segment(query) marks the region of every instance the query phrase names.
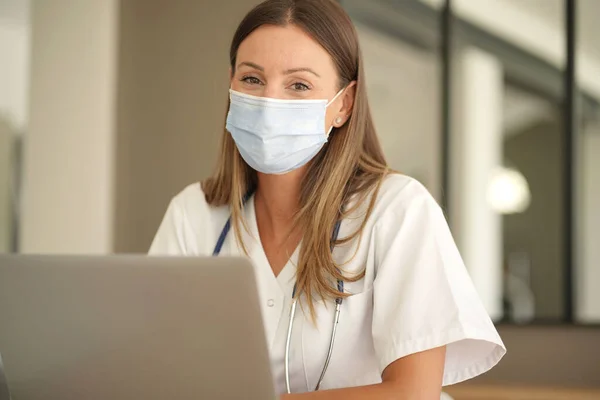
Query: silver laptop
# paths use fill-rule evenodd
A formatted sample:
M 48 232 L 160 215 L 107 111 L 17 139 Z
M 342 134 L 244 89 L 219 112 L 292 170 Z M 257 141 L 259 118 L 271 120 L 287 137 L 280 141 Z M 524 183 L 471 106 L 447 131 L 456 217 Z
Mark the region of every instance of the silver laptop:
M 171 258 L 136 256 L 0 256 L 0 349 L 7 383 L 13 400 L 101 400 L 268 399 L 276 399 L 267 350 L 253 269 L 248 260 L 227 258 Z

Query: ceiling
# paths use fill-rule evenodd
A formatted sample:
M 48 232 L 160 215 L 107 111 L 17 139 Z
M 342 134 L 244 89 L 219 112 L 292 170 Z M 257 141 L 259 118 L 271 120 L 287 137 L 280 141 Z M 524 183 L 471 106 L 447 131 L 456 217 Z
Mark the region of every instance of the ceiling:
M 556 105 L 552 104 L 549 100 L 511 85 L 504 86 L 503 101 L 503 130 L 505 135 L 508 136 L 519 134 L 545 121 L 556 121 L 557 116 Z
M 600 18 L 600 0 L 579 0 L 576 2 L 577 8 L 577 28 L 578 43 L 582 51 L 600 63 L 600 24 L 597 23 Z M 564 31 L 565 21 L 565 0 L 501 0 L 505 2 L 509 3 L 536 18 L 554 30 Z
M 507 6 L 512 9 L 521 11 L 535 19 L 537 23 L 547 26 L 551 31 L 564 32 L 565 28 L 565 0 L 456 0 L 453 4 L 459 3 L 468 4 L 473 4 L 479 2 L 493 4 L 497 10 L 497 7 Z M 579 49 L 596 62 L 600 64 L 600 24 L 597 22 L 600 18 L 600 0 L 576 0 L 577 14 L 577 36 Z M 436 9 L 441 9 L 446 0 L 419 0 Z

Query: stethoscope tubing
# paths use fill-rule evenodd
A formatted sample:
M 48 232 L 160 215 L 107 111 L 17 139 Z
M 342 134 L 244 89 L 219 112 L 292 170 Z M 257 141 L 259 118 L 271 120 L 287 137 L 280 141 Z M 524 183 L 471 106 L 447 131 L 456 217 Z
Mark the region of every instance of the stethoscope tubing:
M 290 372 L 290 353 L 291 339 L 293 331 L 293 326 L 297 307 L 296 284 L 294 284 L 292 295 L 292 303 L 290 309 L 290 316 L 288 326 L 285 349 L 284 364 L 286 387 L 287 393 L 291 393 Z M 335 309 L 332 333 L 330 339 L 327 355 L 325 362 L 318 381 L 315 388 L 315 391 L 319 390 L 321 384 L 330 363 L 335 342 L 335 338 L 339 321 L 341 306 L 343 300 L 342 296 L 335 299 Z M 216 245 L 213 251 L 213 256 L 219 255 L 226 238 L 231 228 L 231 216 L 224 226 L 220 234 Z M 341 221 L 337 221 L 332 234 L 331 245 L 332 252 L 338 236 L 341 224 Z M 338 292 L 344 293 L 344 284 L 343 280 L 337 280 Z M 244 205 L 254 192 L 250 191 L 244 196 L 243 203 Z

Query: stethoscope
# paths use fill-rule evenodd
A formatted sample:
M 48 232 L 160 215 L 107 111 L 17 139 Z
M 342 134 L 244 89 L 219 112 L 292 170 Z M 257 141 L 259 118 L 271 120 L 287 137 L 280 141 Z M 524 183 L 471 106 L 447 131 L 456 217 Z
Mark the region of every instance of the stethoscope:
M 292 295 L 292 301 L 288 326 L 286 341 L 284 362 L 286 385 L 287 393 L 291 393 L 289 365 L 290 346 L 297 303 L 296 292 L 296 284 L 294 284 Z M 342 296 L 335 299 L 336 304 L 332 330 L 327 355 L 321 374 L 315 388 L 315 391 L 319 389 L 326 372 L 332 356 L 336 333 L 339 320 L 341 305 L 343 300 Z M 231 216 L 227 221 L 223 228 L 213 251 L 213 256 L 218 256 L 220 253 L 226 238 L 231 228 Z M 332 234 L 331 243 L 331 250 L 333 251 L 334 244 L 337 239 L 342 221 L 338 221 L 335 226 Z M 337 280 L 337 288 L 340 293 L 344 293 L 344 282 L 341 280 Z M 251 191 L 243 197 L 243 202 L 244 205 L 252 195 L 254 191 Z

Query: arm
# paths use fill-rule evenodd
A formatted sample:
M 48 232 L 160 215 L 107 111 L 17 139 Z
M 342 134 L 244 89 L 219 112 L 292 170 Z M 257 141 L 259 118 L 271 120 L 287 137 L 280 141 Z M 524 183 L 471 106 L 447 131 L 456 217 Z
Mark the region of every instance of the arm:
M 299 394 L 283 395 L 280 400 L 360 400 L 364 399 L 381 400 L 414 400 L 436 400 L 440 399 L 445 360 L 446 347 L 444 346 L 413 354 L 397 360 L 390 364 L 384 371 L 382 377 L 382 383 L 374 385 L 314 392 Z

